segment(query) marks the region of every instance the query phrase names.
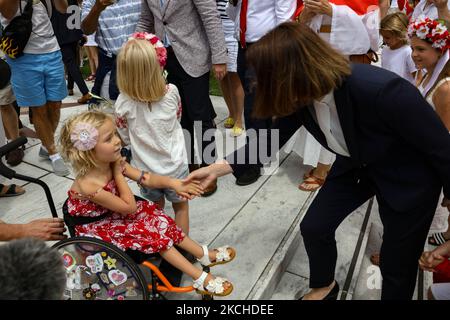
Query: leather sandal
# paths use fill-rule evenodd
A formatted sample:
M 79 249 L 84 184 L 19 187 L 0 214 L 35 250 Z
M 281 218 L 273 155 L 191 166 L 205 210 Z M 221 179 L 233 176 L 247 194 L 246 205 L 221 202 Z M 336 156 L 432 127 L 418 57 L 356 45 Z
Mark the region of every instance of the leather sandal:
M 19 186 L 17 186 L 14 184 L 8 185 L 10 186 L 6 185 L 0 183 L 0 197 L 12 197 L 21 195 L 25 193 L 25 190 Z
M 230 117 L 228 117 L 224 122 L 224 127 L 230 129 L 231 127 L 232 129 L 235 123 L 234 119 Z
M 201 276 L 193 282 L 193 286 L 196 290 L 196 292 L 202 295 L 221 296 L 226 296 L 230 294 L 233 290 L 233 285 L 227 279 L 219 277 L 215 277 L 214 279 L 209 281 L 205 288 L 204 283 L 208 273 L 202 272 Z M 230 285 L 226 290 L 224 287 L 224 283 L 228 282 Z
M 223 246 L 213 250 L 216 252 L 216 259 L 212 262 L 209 258 L 209 251 L 207 246 L 206 245 L 202 245 L 203 253 L 203 257 L 199 259 L 197 259 L 200 263 L 201 265 L 209 267 L 213 267 L 213 266 L 221 264 L 225 264 L 232 261 L 235 258 L 236 254 L 236 250 L 233 248 L 229 246 Z
M 325 182 L 325 179 L 322 179 L 315 176 L 311 175 L 302 182 L 298 187 L 300 190 L 309 192 L 313 192 L 317 190 L 322 187 Z M 317 185 L 317 187 L 310 188 L 306 188 L 302 186 L 302 184 L 309 185 Z

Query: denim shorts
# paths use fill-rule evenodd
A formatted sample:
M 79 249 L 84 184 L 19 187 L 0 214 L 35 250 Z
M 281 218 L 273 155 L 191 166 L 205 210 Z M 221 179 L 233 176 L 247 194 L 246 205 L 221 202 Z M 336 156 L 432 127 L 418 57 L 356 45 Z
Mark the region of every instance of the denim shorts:
M 19 106 L 24 107 L 40 107 L 46 104 L 47 101 L 56 102 L 61 101 L 67 96 L 67 92 L 64 67 L 60 50 L 51 53 L 41 54 L 25 54 L 21 57 L 17 59 L 7 59 L 12 72 L 11 83 Z
M 182 199 L 181 199 L 173 189 L 166 188 L 162 189 L 157 189 L 141 188 L 140 190 L 142 197 L 143 197 L 150 201 L 155 202 L 159 201 L 164 195 L 166 199 L 172 203 L 180 203 L 186 201 Z M 182 179 L 186 178 L 189 174 L 188 170 L 187 169 L 184 173 L 176 177 L 176 179 Z

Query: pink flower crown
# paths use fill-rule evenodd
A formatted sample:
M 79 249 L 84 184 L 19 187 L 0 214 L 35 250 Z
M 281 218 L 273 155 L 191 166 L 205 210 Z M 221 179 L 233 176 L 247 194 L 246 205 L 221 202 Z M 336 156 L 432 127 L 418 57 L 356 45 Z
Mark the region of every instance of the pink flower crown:
M 431 44 L 434 48 L 439 49 L 444 52 L 450 48 L 450 34 L 445 26 L 441 23 L 439 21 L 433 20 L 427 17 L 422 16 L 409 24 L 408 30 L 408 34 L 410 38 L 416 36 L 421 39 Z
M 167 60 L 167 51 L 163 44 L 157 36 L 153 34 L 145 32 L 136 32 L 128 39 L 133 39 L 146 40 L 150 42 L 153 46 L 156 52 L 159 63 L 162 69 L 163 68 L 164 68 L 166 64 Z

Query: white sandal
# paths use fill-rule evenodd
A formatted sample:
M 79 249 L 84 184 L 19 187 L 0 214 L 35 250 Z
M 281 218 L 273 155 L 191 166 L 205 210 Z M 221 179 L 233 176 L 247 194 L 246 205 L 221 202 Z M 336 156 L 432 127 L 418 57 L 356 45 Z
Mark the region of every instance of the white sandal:
M 220 247 L 213 250 L 217 251 L 216 255 L 216 259 L 212 262 L 209 258 L 209 251 L 207 246 L 206 245 L 202 245 L 203 253 L 203 257 L 199 259 L 197 259 L 200 263 L 201 265 L 209 267 L 212 267 L 216 265 L 228 263 L 234 259 L 236 255 L 236 250 L 230 246 L 226 246 Z
M 196 290 L 196 292 L 202 295 L 221 296 L 226 296 L 230 294 L 233 290 L 233 286 L 230 281 L 224 278 L 216 277 L 212 280 L 210 280 L 205 289 L 204 284 L 205 280 L 208 275 L 206 272 L 202 272 L 201 276 L 197 279 L 193 281 L 193 286 Z M 231 285 L 225 290 L 224 287 L 224 283 L 227 282 Z

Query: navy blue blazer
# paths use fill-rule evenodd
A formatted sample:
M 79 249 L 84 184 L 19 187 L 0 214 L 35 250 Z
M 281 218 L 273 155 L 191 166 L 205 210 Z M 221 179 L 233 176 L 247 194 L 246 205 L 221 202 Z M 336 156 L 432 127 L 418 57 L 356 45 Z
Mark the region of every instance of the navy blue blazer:
M 415 207 L 436 194 L 437 189 L 443 188 L 445 197 L 450 199 L 450 134 L 436 113 L 412 84 L 393 73 L 377 67 L 361 64 L 353 64 L 352 74 L 345 79 L 340 87 L 334 91 L 336 106 L 344 136 L 351 157 L 338 156 L 329 174 L 328 179 L 341 175 L 363 167 L 376 188 L 376 194 L 381 197 L 395 210 L 404 211 Z M 328 146 L 324 135 L 315 120 L 315 112 L 305 106 L 288 117 L 280 118 L 274 122 L 272 129 L 279 129 L 280 140 L 278 145 L 283 146 L 302 124 L 325 148 L 334 153 Z M 231 164 L 234 176 L 239 177 L 249 168 L 247 164 Z M 238 150 L 226 159 L 231 163 L 237 156 Z M 248 159 L 248 145 L 246 145 L 246 159 Z

